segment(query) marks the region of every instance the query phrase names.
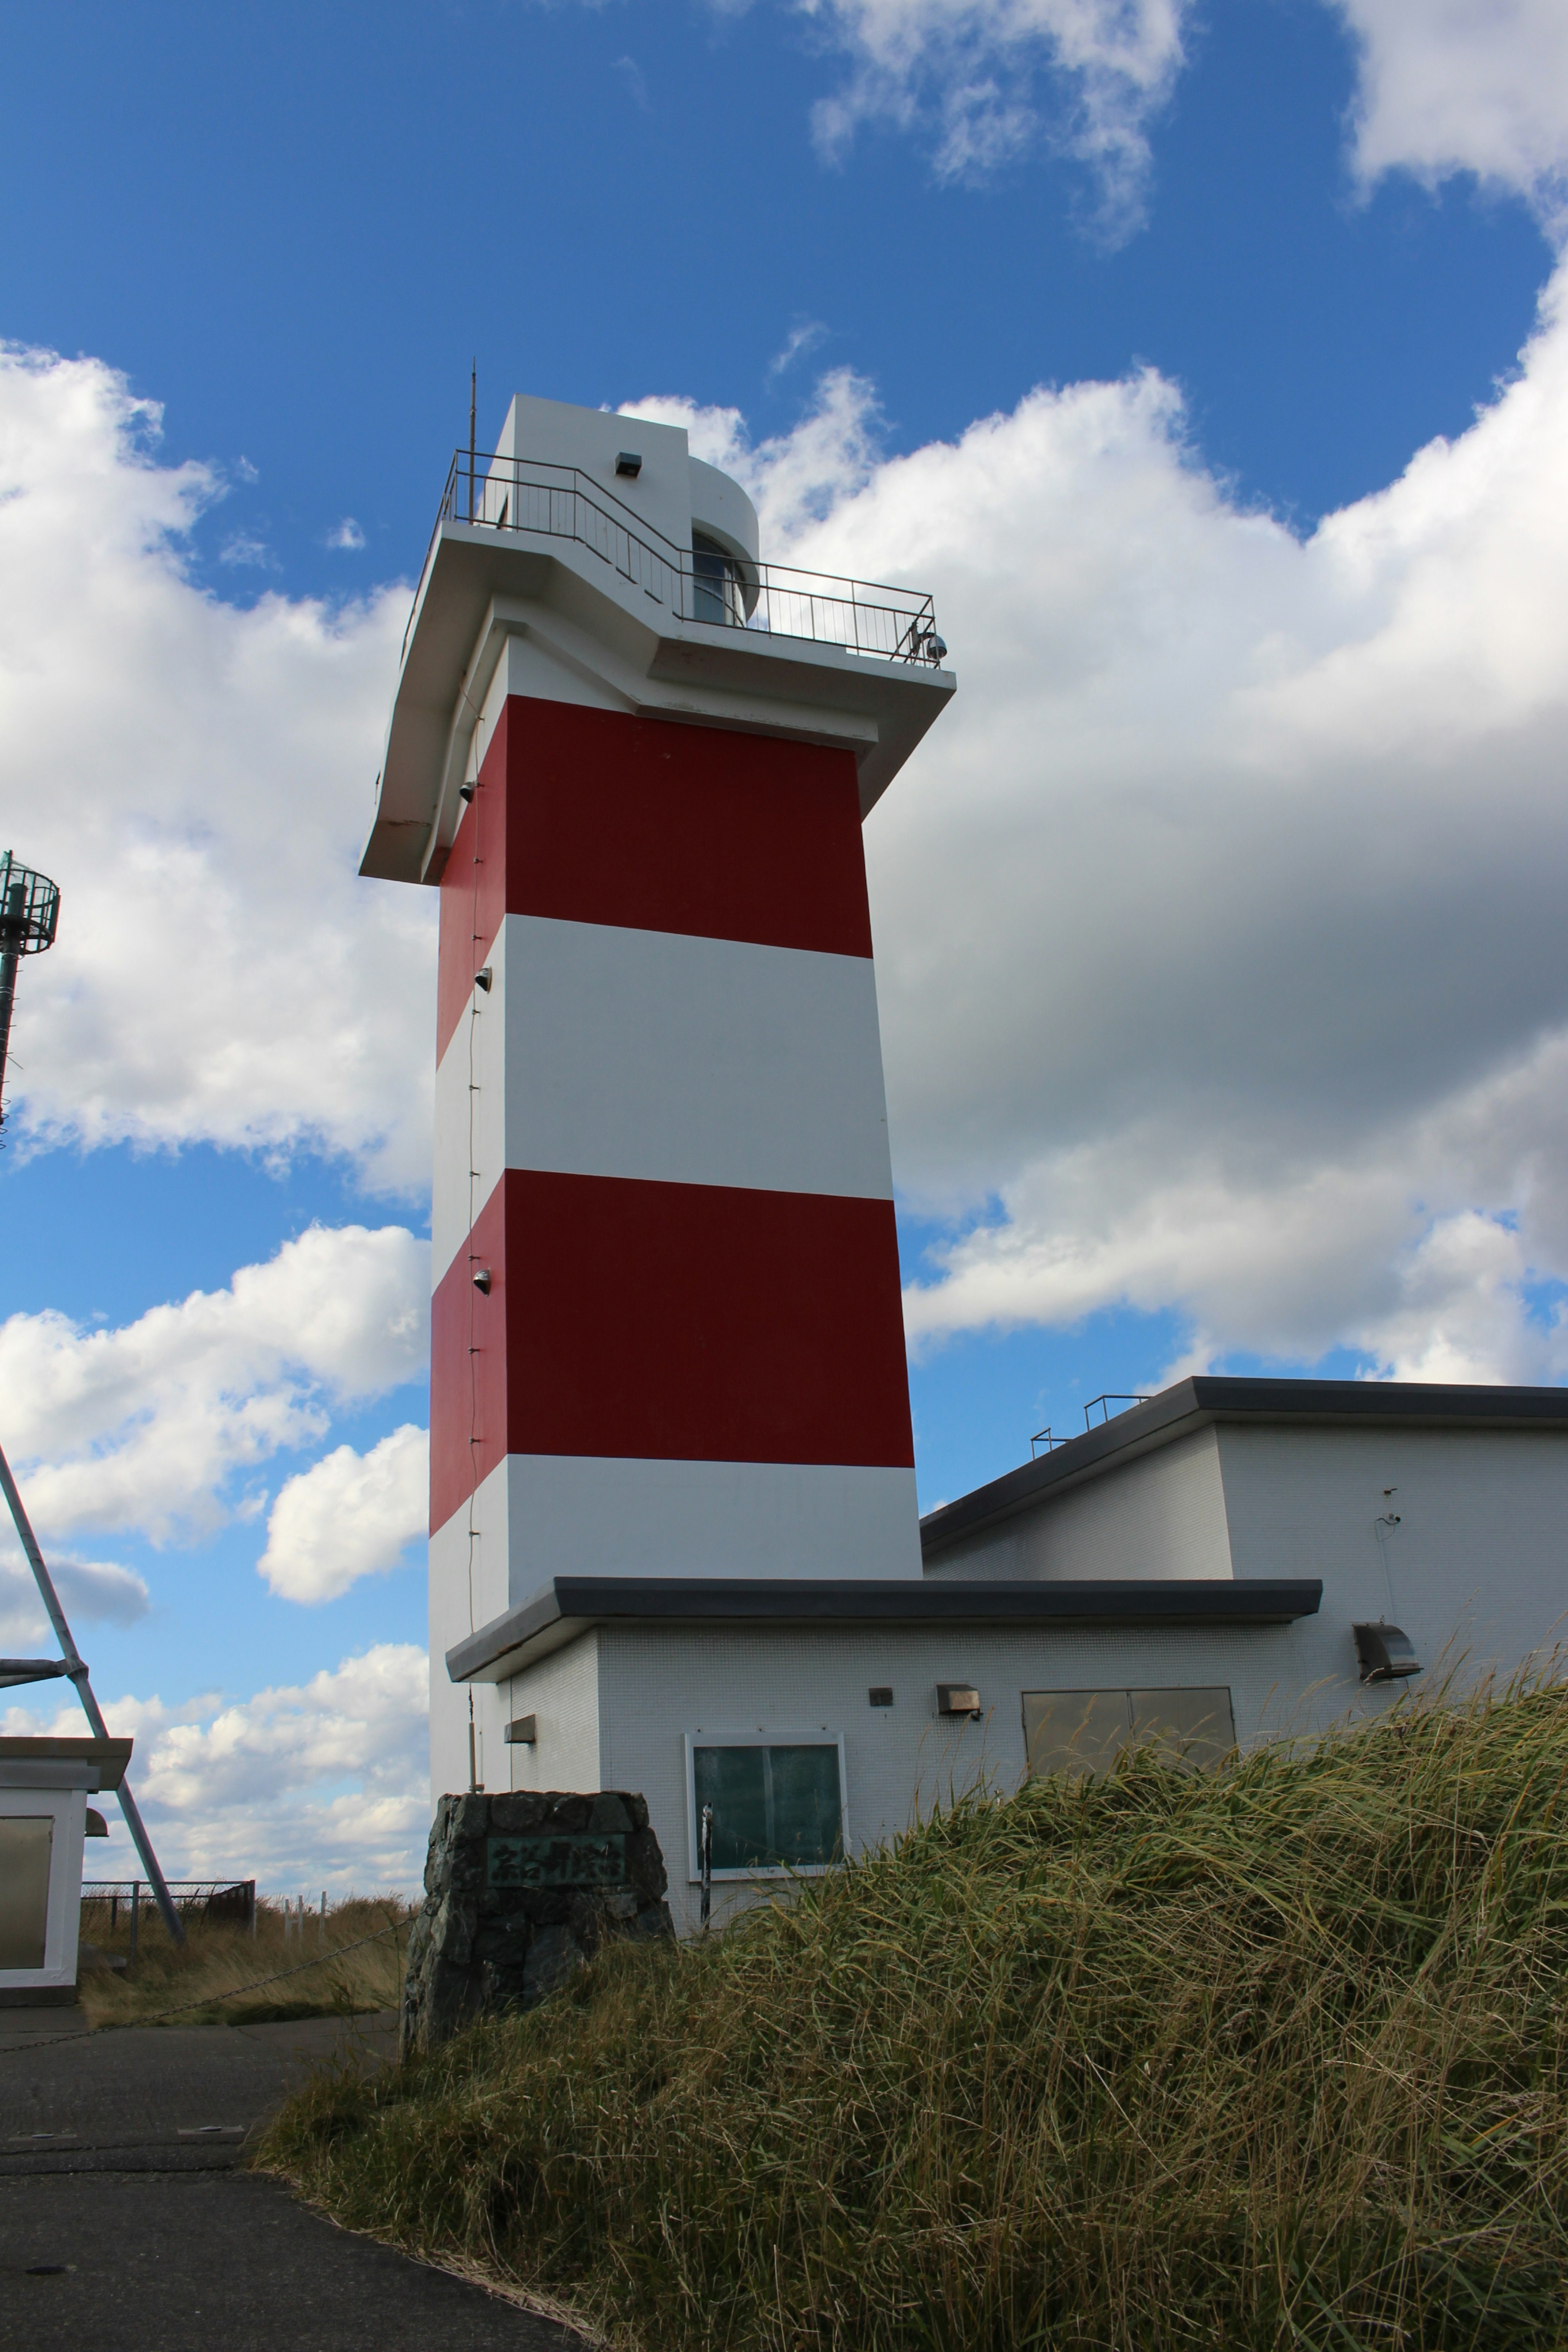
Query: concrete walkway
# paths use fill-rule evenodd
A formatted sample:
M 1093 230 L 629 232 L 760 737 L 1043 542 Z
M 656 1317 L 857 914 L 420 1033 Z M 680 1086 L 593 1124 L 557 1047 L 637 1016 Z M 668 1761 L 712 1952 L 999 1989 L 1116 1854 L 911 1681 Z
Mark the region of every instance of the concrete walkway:
M 395 2048 L 395 2017 L 240 2027 L 134 2028 L 88 2035 L 76 2011 L 0 2011 L 0 2343 L 47 2352 L 273 2352 L 292 2346 L 303 2352 L 584 2352 L 577 2334 L 327 2222 L 275 2182 L 238 2170 L 244 2149 L 285 2095 L 317 2063 L 347 2055 L 374 2066 Z

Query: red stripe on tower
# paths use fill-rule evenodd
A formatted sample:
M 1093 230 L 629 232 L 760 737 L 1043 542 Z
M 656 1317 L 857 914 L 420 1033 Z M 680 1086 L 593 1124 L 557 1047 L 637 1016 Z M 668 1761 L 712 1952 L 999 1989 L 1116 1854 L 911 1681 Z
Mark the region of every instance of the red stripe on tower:
M 472 981 L 508 912 L 865 957 L 872 953 L 855 761 L 847 751 L 514 696 L 501 705 L 467 808 L 442 874 L 437 1060 L 468 1005 Z

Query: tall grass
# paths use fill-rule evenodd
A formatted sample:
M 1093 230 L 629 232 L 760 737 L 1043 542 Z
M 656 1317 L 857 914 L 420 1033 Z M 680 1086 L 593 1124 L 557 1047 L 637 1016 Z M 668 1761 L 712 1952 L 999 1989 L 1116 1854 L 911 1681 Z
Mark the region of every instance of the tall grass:
M 1213 1777 L 1184 1777 L 1142 1756 L 1103 1783 L 1034 1782 L 1008 1801 L 967 1800 L 871 1860 L 808 1884 L 705 1944 L 616 1948 L 530 2016 L 485 2022 L 440 2052 L 371 2080 L 321 2077 L 281 2114 L 263 2155 L 343 2221 L 558 2297 L 613 2333 L 648 2347 L 742 2352 L 1020 2352 L 1020 2347 L 1550 2347 L 1568 2338 L 1568 2119 L 1563 1969 L 1568 1957 L 1568 1695 L 1551 1687 L 1458 1709 L 1415 1706 L 1307 1751 L 1267 1750 Z
M 131 2024 L 178 2009 L 177 2023 L 268 2021 L 322 2014 L 354 2014 L 398 2005 L 403 1956 L 412 1913 L 401 1897 L 351 1898 L 330 1906 L 325 1918 L 308 1913 L 300 1930 L 289 1933 L 281 1908 L 260 1899 L 254 1937 L 247 1925 L 188 1916 L 184 1946 L 174 1946 L 152 1901 L 142 1902 L 135 1958 L 123 1973 L 104 1969 L 83 1969 L 78 1994 L 89 2025 Z M 129 1957 L 129 1908 L 122 1901 L 113 1927 L 106 1900 L 83 1904 L 82 1937 L 102 1953 Z

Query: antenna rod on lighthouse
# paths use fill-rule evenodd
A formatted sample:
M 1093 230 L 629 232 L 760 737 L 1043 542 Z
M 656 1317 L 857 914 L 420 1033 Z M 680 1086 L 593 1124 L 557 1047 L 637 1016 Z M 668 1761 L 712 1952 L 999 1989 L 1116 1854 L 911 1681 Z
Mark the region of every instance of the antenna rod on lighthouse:
M 474 520 L 474 492 L 476 452 L 477 389 L 477 354 L 471 362 L 470 389 L 468 495 L 468 521 Z

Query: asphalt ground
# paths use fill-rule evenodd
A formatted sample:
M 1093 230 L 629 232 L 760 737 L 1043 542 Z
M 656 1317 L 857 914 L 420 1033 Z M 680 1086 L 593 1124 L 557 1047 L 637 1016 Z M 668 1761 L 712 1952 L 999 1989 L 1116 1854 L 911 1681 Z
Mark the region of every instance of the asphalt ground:
M 0 2010 L 0 2345 L 31 2352 L 584 2352 L 584 2339 L 569 2328 L 334 2225 L 299 2202 L 279 2182 L 241 2169 L 246 2149 L 289 2089 L 322 2062 L 375 2066 L 395 2049 L 395 2017 L 260 2025 L 123 2028 L 89 2035 L 72 2010 Z

